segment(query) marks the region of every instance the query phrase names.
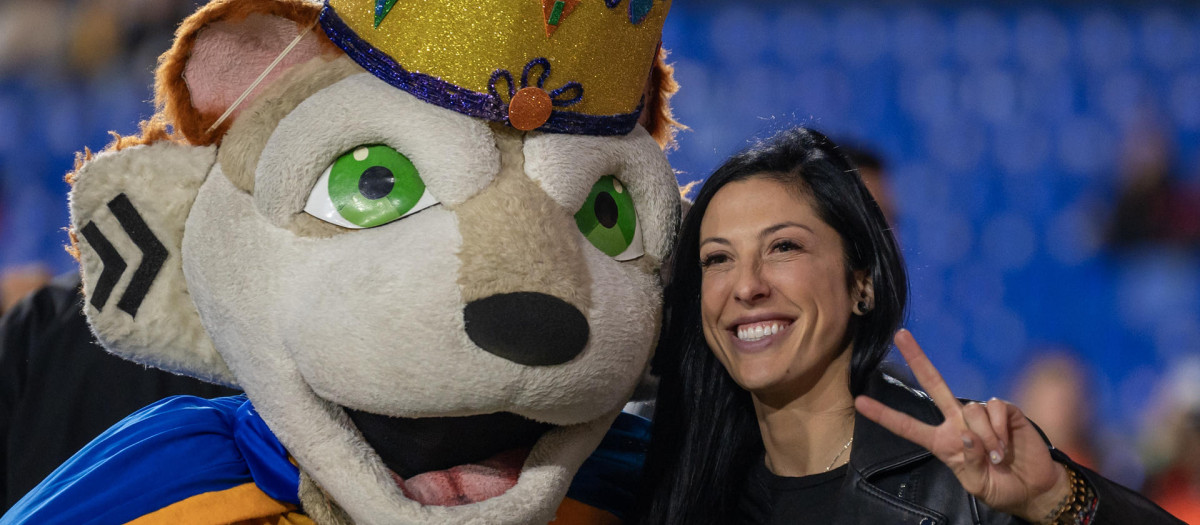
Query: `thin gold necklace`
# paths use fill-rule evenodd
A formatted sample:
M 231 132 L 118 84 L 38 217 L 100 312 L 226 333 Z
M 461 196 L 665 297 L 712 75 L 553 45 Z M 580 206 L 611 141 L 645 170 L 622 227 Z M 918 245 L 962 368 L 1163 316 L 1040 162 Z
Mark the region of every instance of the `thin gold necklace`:
M 826 472 L 830 471 L 840 458 L 846 451 L 850 446 L 853 441 L 853 436 L 850 438 L 830 464 L 825 470 Z

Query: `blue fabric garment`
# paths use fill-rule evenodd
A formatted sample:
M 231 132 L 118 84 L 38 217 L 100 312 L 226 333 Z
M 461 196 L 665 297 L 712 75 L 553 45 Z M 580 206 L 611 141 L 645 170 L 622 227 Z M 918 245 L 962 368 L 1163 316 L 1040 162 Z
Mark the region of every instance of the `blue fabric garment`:
M 299 468 L 289 460 L 289 454 L 258 414 L 250 401 L 245 401 L 236 411 L 236 423 L 233 430 L 236 444 L 246 462 L 254 481 L 263 492 L 274 499 L 299 506 Z
M 622 412 L 613 424 L 597 449 L 583 464 L 573 480 L 568 492 L 567 497 L 611 513 L 624 521 L 632 510 L 649 442 L 652 424 L 649 420 L 633 414 Z
M 0 519 L 0 525 L 33 524 L 124 523 L 199 494 L 229 489 L 253 481 L 265 494 L 282 502 L 298 505 L 299 472 L 280 443 L 244 395 L 209 400 L 190 396 L 178 396 L 164 399 L 129 416 L 92 441 L 23 498 Z M 596 451 L 585 461 L 567 493 L 570 498 L 624 518 L 632 506 L 650 434 L 650 421 L 631 414 L 621 413 Z
M 0 519 L 0 524 L 124 523 L 198 494 L 224 490 L 253 481 L 268 495 L 279 500 L 298 504 L 299 471 L 289 460 L 286 451 L 254 410 L 250 402 L 243 395 L 209 400 L 190 396 L 178 396 L 164 399 L 131 415 L 92 441 L 23 498 Z

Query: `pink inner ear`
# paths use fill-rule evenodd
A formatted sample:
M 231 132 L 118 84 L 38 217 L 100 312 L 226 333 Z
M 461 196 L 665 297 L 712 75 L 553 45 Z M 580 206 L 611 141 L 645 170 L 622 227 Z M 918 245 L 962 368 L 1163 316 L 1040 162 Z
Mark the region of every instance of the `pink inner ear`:
M 202 114 L 220 114 L 225 112 L 229 107 L 302 30 L 297 24 L 282 17 L 252 13 L 243 20 L 235 22 L 219 21 L 205 28 L 198 34 L 191 55 L 185 67 L 184 78 L 190 91 L 193 105 Z M 292 67 L 317 56 L 322 50 L 316 33 L 308 31 L 303 38 L 255 89 L 251 94 L 233 113 L 234 117 L 244 109 L 269 85 Z

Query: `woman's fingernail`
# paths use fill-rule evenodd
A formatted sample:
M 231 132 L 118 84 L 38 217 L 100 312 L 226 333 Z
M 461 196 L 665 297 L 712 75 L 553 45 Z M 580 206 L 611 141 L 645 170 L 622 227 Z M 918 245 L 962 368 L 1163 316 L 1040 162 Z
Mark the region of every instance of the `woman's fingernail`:
M 968 449 L 972 449 L 974 446 L 973 440 L 966 436 L 962 436 L 962 440 L 964 447 Z
M 991 451 L 989 454 L 989 458 L 992 464 L 999 464 L 1003 458 L 1002 454 L 998 451 Z

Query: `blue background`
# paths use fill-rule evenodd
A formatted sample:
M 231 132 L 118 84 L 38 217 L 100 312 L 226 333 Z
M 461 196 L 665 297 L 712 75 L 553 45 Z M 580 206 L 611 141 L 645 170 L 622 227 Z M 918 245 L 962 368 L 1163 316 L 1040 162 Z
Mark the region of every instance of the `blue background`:
M 908 324 L 958 396 L 980 398 L 1009 395 L 1017 371 L 1037 353 L 1052 348 L 1078 354 L 1094 373 L 1100 425 L 1130 436 L 1169 368 L 1200 356 L 1200 266 L 1193 246 L 1149 246 L 1127 253 L 1108 249 L 1103 236 L 1121 183 L 1123 157 L 1135 133 L 1153 129 L 1171 146 L 1178 180 L 1195 184 L 1200 175 L 1200 11 L 1195 5 L 1152 3 L 977 3 L 972 5 L 905 2 L 722 2 L 676 1 L 664 37 L 683 89 L 675 99 L 676 116 L 693 130 L 679 135 L 680 147 L 668 156 L 683 182 L 705 178 L 728 155 L 791 124 L 810 126 L 845 141 L 870 145 L 886 159 L 898 215 L 898 233 L 908 265 L 913 291 Z

